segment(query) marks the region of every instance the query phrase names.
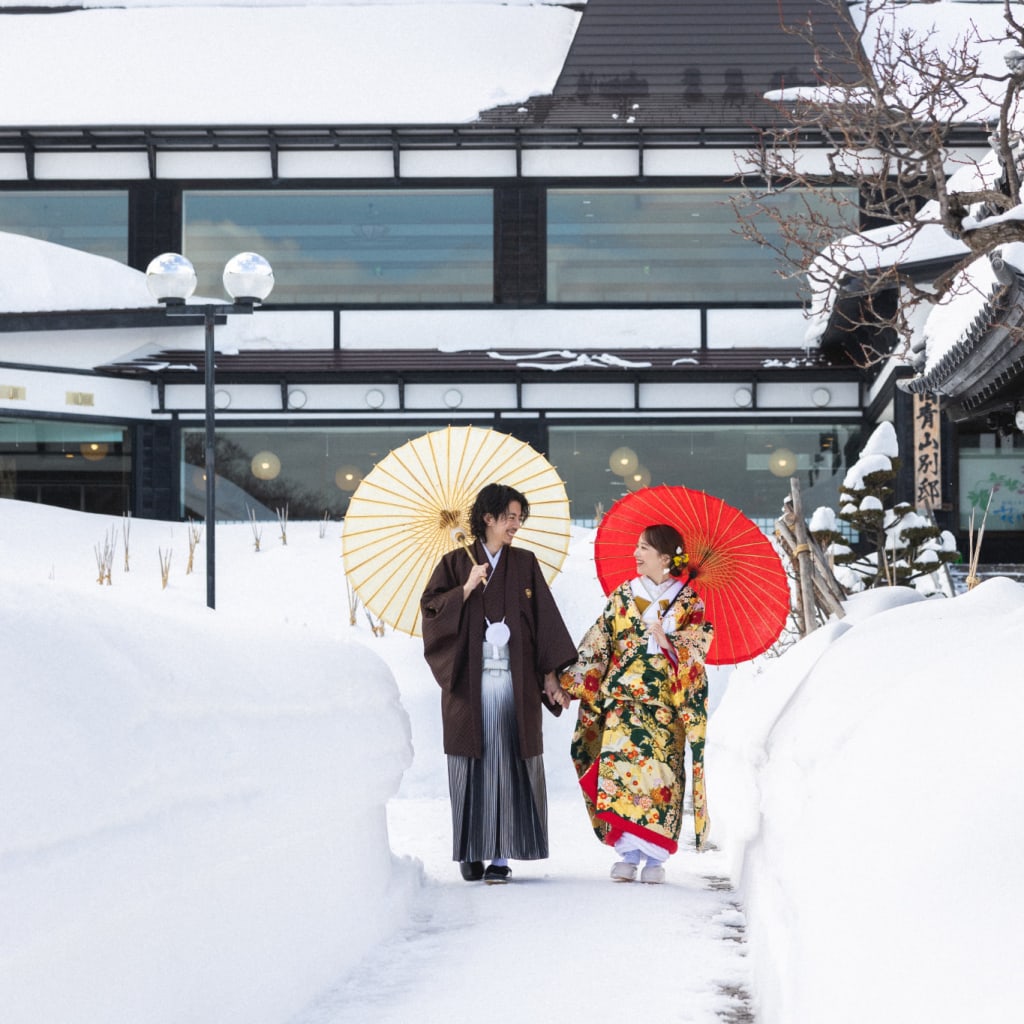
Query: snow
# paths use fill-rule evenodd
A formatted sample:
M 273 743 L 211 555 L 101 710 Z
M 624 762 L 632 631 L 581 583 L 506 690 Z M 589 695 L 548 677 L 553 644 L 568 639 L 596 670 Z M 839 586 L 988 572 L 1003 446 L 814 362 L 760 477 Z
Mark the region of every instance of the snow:
M 737 669 L 714 718 L 707 770 L 719 805 L 745 804 L 746 815 L 718 821 L 717 841 L 741 853 L 747 920 L 762 1022 L 813 1022 L 1001 1020 L 1016 1017 L 1024 985 L 1018 966 L 1018 912 L 1024 893 L 1016 852 L 1022 839 L 1024 799 L 1014 781 L 1023 763 L 1014 735 L 1024 699 L 1013 668 L 1012 637 L 1024 624 L 1024 587 L 996 578 L 957 598 L 924 600 L 905 588 L 870 591 L 849 600 L 847 618 L 824 628 L 777 661 Z
M 42 310 L 124 309 L 154 307 L 156 303 L 148 289 L 144 274 L 114 260 L 17 234 L 0 231 L 0 312 L 22 312 Z
M 989 254 L 982 254 L 956 275 L 947 294 L 931 308 L 923 328 L 923 335 L 926 354 L 925 373 L 934 369 L 945 355 L 959 342 L 968 338 L 975 322 L 986 311 L 991 300 L 1001 287 Z M 1019 272 L 1024 273 L 1024 243 L 1008 243 L 1000 246 L 992 252 Z M 1024 207 L 1015 207 L 1002 217 L 989 218 L 983 222 L 989 224 L 1004 220 L 1016 220 L 1024 218 Z
M 881 53 L 880 46 L 895 38 L 926 41 L 938 60 L 948 60 L 962 48 L 976 55 L 980 64 L 974 95 L 965 91 L 953 100 L 956 107 L 962 99 L 965 107 L 949 111 L 949 120 L 997 122 L 1002 85 L 984 77 L 1004 78 L 1007 70 L 1003 55 L 1009 52 L 1003 3 L 947 0 L 943 2 L 895 4 L 881 12 L 879 3 L 870 5 L 873 13 L 864 36 L 865 45 Z M 940 226 L 938 202 L 930 201 L 918 212 L 916 225 L 887 225 L 842 238 L 824 250 L 808 273 L 811 295 L 805 342 L 815 344 L 826 331 L 835 301 L 836 280 L 889 267 L 968 257 L 969 249 L 962 241 L 953 238 Z M 928 311 L 924 334 L 928 368 L 932 368 L 961 337 L 987 296 L 984 279 L 988 260 L 982 259 L 966 270 L 945 300 Z M 960 163 L 951 173 L 947 187 L 951 193 L 976 191 L 988 187 L 1001 170 L 995 151 L 978 158 L 949 154 L 950 163 Z M 914 69 L 904 64 L 906 103 L 929 90 L 918 82 Z M 1016 210 L 980 222 L 971 216 L 963 218 L 966 230 L 998 221 L 1020 219 L 1024 214 Z M 845 153 L 848 163 L 866 169 L 879 155 L 873 151 Z M 868 5 L 853 4 L 850 11 L 862 29 Z M 828 90 L 809 90 L 820 99 Z
M 899 453 L 898 441 L 893 423 L 883 420 L 872 432 L 860 453 L 861 457 L 878 454 L 894 458 L 898 457 Z
M 865 592 L 847 601 L 847 613 L 776 656 L 713 673 L 707 766 L 713 849 L 701 855 L 684 843 L 662 887 L 615 885 L 606 876 L 613 858 L 590 833 L 567 754 L 573 715 L 545 722 L 553 857 L 514 865 L 513 885 L 466 885 L 452 863 L 437 693 L 415 638 L 373 635 L 361 609 L 351 626 L 340 558 L 340 524 L 290 523 L 284 544 L 269 523 L 256 553 L 250 523 L 217 526 L 217 611 L 205 608 L 205 537 L 186 575 L 188 524 L 130 520 L 128 573 L 123 567 L 125 520 L 0 499 L 0 631 L 5 652 L 0 727 L 0 997 L 5 1024 L 159 1022 L 306 1024 L 552 1020 L 579 1013 L 582 996 L 569 966 L 586 949 L 601 962 L 611 944 L 641 942 L 652 963 L 673 963 L 671 1019 L 709 1023 L 737 1010 L 746 991 L 762 1024 L 799 1024 L 1012 1019 L 1023 995 L 1016 916 L 1024 891 L 1016 857 L 1024 837 L 1023 756 L 1016 732 L 1024 702 L 1015 664 L 1024 616 L 1024 587 L 1004 579 L 987 580 L 966 596 L 926 600 L 909 588 Z M 592 565 L 593 530 L 577 530 L 554 593 L 574 637 L 580 635 L 604 603 Z M 97 585 L 96 556 L 107 542 L 115 548 L 110 585 Z M 168 586 L 161 588 L 159 556 L 172 552 Z
M 880 453 L 874 453 L 859 458 L 857 462 L 848 470 L 844 477 L 842 487 L 852 491 L 863 491 L 867 486 L 866 477 L 874 473 L 886 473 L 892 470 L 892 462 L 890 456 Z
M 819 506 L 813 511 L 808 523 L 808 529 L 813 533 L 820 533 L 824 532 L 837 533 L 839 529 L 839 524 L 834 510 L 827 506 Z
M 361 612 L 350 625 L 336 524 L 290 523 L 286 545 L 268 530 L 256 554 L 249 523 L 218 526 L 218 611 L 205 608 L 204 546 L 187 576 L 187 524 L 133 520 L 128 573 L 123 570 L 123 520 L 0 499 L 0 700 L 0 1003 L 4 1024 L 210 1024 L 310 1024 L 565 1020 L 585 1006 L 574 967 L 636 950 L 646 969 L 668 965 L 672 1010 L 682 1021 L 717 1022 L 749 991 L 761 1024 L 1013 1020 L 1023 996 L 1016 911 L 1024 902 L 1018 852 L 1024 839 L 1023 755 L 1015 732 L 1024 704 L 1016 673 L 1024 588 L 998 578 L 957 599 L 924 599 L 911 588 L 865 592 L 848 601 L 847 613 L 778 656 L 714 673 L 707 767 L 713 850 L 682 849 L 664 887 L 614 886 L 606 877 L 612 858 L 590 834 L 567 754 L 573 715 L 546 721 L 552 859 L 516 865 L 510 887 L 466 886 L 452 867 L 436 688 L 413 638 L 373 635 Z M 526 2 L 360 3 L 121 2 L 113 9 L 4 17 L 0 45 L 0 122 L 5 124 L 282 123 L 400 123 L 469 121 L 485 108 L 551 91 L 579 18 L 577 11 Z M 142 275 L 112 262 L 5 235 L 0 240 L 0 310 L 152 307 Z M 554 592 L 574 636 L 580 636 L 603 604 L 591 562 L 593 531 L 579 531 Z M 96 547 L 111 537 L 118 546 L 110 586 L 96 584 Z M 161 588 L 159 558 L 172 552 L 168 587 Z M 933 18 L 957 4 L 922 5 Z M 331 45 L 309 50 L 310 33 Z
M 1000 95 L 999 86 L 986 81 L 986 76 L 1004 76 L 1007 70 L 1003 55 L 1011 51 L 1004 14 L 1004 4 L 971 0 L 941 0 L 937 2 L 923 2 L 895 3 L 886 6 L 876 3 L 851 5 L 850 12 L 861 31 L 864 48 L 884 66 L 886 59 L 884 52 L 893 41 L 911 39 L 924 47 L 924 66 L 921 70 L 901 61 L 897 68 L 902 102 L 912 107 L 928 94 L 928 70 L 935 60 L 944 61 L 964 50 L 978 57 L 978 75 L 974 82 L 974 90 L 963 89 L 949 105 L 948 117 L 959 121 L 995 119 L 998 115 Z M 864 23 L 869 7 L 876 13 Z
M 945 355 L 959 342 L 968 336 L 977 318 L 983 314 L 999 285 L 993 266 L 987 254 L 983 254 L 956 275 L 948 292 L 931 307 L 923 328 L 923 336 L 926 355 L 925 372 L 934 369 Z
M 552 92 L 579 20 L 579 13 L 558 5 L 491 0 L 406 3 L 341 2 L 300 4 L 208 3 L 168 0 L 119 3 L 89 5 L 91 9 L 4 17 L 0 43 L 0 123 L 8 126 L 320 124 L 366 124 L 461 123 L 475 120 L 482 110 Z M 0 6 L 35 6 L 20 0 L 4 0 Z

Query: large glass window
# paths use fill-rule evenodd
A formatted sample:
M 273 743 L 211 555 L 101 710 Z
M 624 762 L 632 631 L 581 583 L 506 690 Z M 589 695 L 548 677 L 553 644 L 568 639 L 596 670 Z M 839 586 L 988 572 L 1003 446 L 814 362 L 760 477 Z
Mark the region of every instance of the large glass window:
M 961 433 L 959 440 L 959 529 L 970 529 L 972 510 L 977 531 L 988 507 L 985 531 L 1024 530 L 1024 435 L 1016 432 L 1010 435 L 983 433 Z
M 799 477 L 804 507 L 808 515 L 818 506 L 838 507 L 839 486 L 847 468 L 847 454 L 860 444 L 855 426 L 821 422 L 795 425 L 739 425 L 549 426 L 549 457 L 567 484 L 574 521 L 589 525 L 626 492 L 654 484 L 680 484 L 713 494 L 738 508 L 768 531 L 781 513 L 783 502 L 789 492 L 789 476 Z
M 276 281 L 272 297 L 274 303 L 454 303 L 493 301 L 493 204 L 491 190 L 428 190 L 296 191 L 269 192 L 189 191 L 183 195 L 184 252 L 197 268 L 200 294 L 220 295 L 223 265 L 239 251 L 256 251 L 270 261 Z
M 549 302 L 733 302 L 749 304 L 766 301 L 799 301 L 798 282 L 780 279 L 777 254 L 743 238 L 730 199 L 738 194 L 736 189 L 717 188 L 635 189 L 551 189 L 547 201 L 547 297 Z M 834 207 L 807 191 L 787 191 L 764 201 L 780 208 L 783 219 L 787 206 L 799 215 L 818 208 L 823 218 L 835 213 Z M 767 238 L 782 240 L 774 222 L 765 216 L 761 227 Z M 856 209 L 855 195 L 851 192 L 852 210 Z
M 12 419 L 0 419 L 0 497 L 30 501 L 93 513 L 119 515 L 131 510 L 131 452 L 129 431 L 120 425 Z
M 128 200 L 126 191 L 17 191 L 0 191 L 0 230 L 32 237 L 116 260 L 127 263 L 128 241 Z
M 290 519 L 340 518 L 347 511 L 348 502 L 363 476 L 388 452 L 432 428 L 414 424 L 399 427 L 273 428 L 217 428 L 215 454 L 217 478 L 215 493 L 218 519 L 242 521 L 248 519 L 275 520 L 279 509 L 287 508 Z M 189 428 L 182 431 L 182 515 L 201 519 L 205 514 L 205 436 L 202 428 Z
M 681 484 L 710 492 L 739 508 L 770 531 L 788 493 L 790 475 L 799 476 L 807 515 L 820 504 L 837 508 L 839 485 L 847 469 L 849 451 L 856 457 L 861 439 L 856 426 L 823 422 L 797 425 L 699 425 L 695 426 L 653 425 L 548 426 L 548 456 L 565 481 L 575 522 L 593 526 L 599 513 L 630 490 L 657 483 Z M 410 424 L 390 427 L 356 426 L 271 428 L 240 427 L 218 428 L 216 447 L 218 517 L 225 520 L 274 519 L 285 504 L 292 519 L 340 518 L 362 477 L 390 451 L 436 426 Z M 182 430 L 182 515 L 200 518 L 205 514 L 204 433 L 199 425 Z

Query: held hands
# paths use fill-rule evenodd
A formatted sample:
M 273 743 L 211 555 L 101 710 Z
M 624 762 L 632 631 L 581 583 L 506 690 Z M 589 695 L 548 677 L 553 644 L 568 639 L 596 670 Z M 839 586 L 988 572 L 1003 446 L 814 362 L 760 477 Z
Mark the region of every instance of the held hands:
M 561 687 L 554 673 L 546 673 L 544 680 L 544 693 L 546 697 L 551 704 L 560 706 L 564 709 L 568 709 L 571 703 L 570 695 Z

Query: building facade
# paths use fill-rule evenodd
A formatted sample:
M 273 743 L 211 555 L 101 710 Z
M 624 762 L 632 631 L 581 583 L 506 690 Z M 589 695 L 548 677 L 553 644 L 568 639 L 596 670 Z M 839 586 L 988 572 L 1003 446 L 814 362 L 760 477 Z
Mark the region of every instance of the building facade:
M 342 517 L 359 479 L 389 450 L 418 434 L 450 424 L 488 425 L 518 436 L 549 456 L 566 482 L 575 521 L 589 523 L 625 491 L 650 483 L 683 483 L 721 496 L 767 526 L 777 517 L 792 474 L 800 477 L 807 507 L 835 504 L 842 475 L 879 419 L 892 419 L 906 453 L 915 445 L 915 400 L 836 350 L 807 344 L 799 283 L 780 278 L 773 256 L 741 237 L 733 204 L 743 192 L 737 168 L 777 111 L 760 97 L 770 88 L 814 78 L 813 61 L 780 26 L 777 6 L 752 1 L 712 4 L 593 1 L 564 7 L 578 22 L 551 92 L 486 109 L 471 123 L 310 124 L 297 106 L 294 124 L 19 124 L 0 128 L 0 232 L 89 253 L 98 282 L 113 263 L 141 272 L 159 252 L 183 252 L 196 265 L 200 295 L 219 296 L 221 267 L 237 251 L 259 251 L 274 266 L 275 290 L 253 317 L 227 316 L 216 326 L 217 515 L 230 519 L 269 515 L 286 503 L 292 518 Z M 0 311 L 0 495 L 93 511 L 175 519 L 203 516 L 204 351 L 202 329 L 146 301 L 68 309 L 58 301 L 19 304 L 14 297 Z M 944 424 L 935 509 L 942 525 L 957 528 L 957 431 Z M 900 485 L 910 501 L 916 468 L 909 458 Z M 841 31 L 829 7 L 822 5 L 822 30 Z M 801 4 L 782 3 L 785 16 L 800 17 Z

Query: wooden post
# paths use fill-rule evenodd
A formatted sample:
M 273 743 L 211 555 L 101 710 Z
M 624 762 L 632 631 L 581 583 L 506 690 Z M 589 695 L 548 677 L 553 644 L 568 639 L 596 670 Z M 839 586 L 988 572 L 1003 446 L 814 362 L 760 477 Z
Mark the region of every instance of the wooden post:
M 790 480 L 791 490 L 784 502 L 782 515 L 776 520 L 775 537 L 790 559 L 798 581 L 795 593 L 796 619 L 802 637 L 811 632 L 831 614 L 841 619 L 846 614 L 842 603 L 846 595 L 836 578 L 821 547 L 810 533 L 804 519 L 798 478 L 794 477 Z
M 812 577 L 814 569 L 808 542 L 809 537 L 804 519 L 798 478 L 790 477 L 792 509 L 794 519 L 793 526 L 796 543 L 793 553 L 797 561 L 798 578 L 804 617 L 805 635 L 817 628 L 816 607 Z

